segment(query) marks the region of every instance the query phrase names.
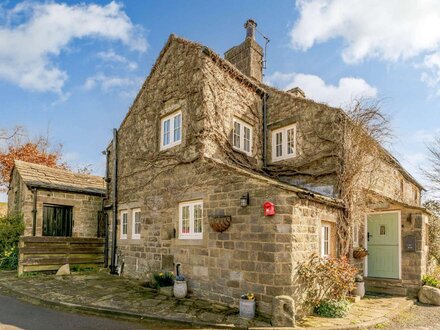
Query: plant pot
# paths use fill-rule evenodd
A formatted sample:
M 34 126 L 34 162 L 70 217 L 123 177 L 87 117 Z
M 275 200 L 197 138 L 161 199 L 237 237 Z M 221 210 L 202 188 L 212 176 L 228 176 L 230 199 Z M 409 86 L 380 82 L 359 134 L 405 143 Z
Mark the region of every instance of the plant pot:
M 177 299 L 185 298 L 187 294 L 187 282 L 185 281 L 175 281 L 173 288 L 174 297 L 179 298 Z
M 160 287 L 159 289 L 159 293 L 168 297 L 173 297 L 173 286 L 168 286 L 166 287 Z
M 357 259 L 360 259 L 366 257 L 368 255 L 368 251 L 362 250 L 354 250 L 353 253 L 353 257 Z
M 355 282 L 356 287 L 357 288 L 353 289 L 351 293 L 356 296 L 360 296 L 362 299 L 365 295 L 365 282 Z
M 230 225 L 232 220 L 231 216 L 209 216 L 209 223 L 212 229 L 217 232 L 222 232 L 228 229 Z
M 255 308 L 256 304 L 255 303 L 255 298 L 254 300 L 250 300 L 240 299 L 240 304 L 239 308 L 240 312 L 240 317 L 251 319 L 255 317 Z

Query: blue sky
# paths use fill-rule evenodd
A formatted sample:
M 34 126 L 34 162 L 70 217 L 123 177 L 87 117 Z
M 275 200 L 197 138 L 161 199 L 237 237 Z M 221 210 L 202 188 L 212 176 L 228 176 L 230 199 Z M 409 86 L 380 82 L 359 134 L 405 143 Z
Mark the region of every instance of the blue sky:
M 252 17 L 258 24 L 258 29 L 270 38 L 267 56 L 266 82 L 281 88 L 300 86 L 310 98 L 336 106 L 347 106 L 351 99 L 364 96 L 381 100 L 383 110 L 391 116 L 395 135 L 391 150 L 410 172 L 423 183 L 418 167 L 426 160 L 426 146 L 440 130 L 440 5 L 438 1 L 363 0 L 358 1 L 328 0 L 292 1 L 235 0 L 141 1 L 130 0 L 117 2 L 101 1 L 30 2 L 3 1 L 0 7 L 0 129 L 10 129 L 17 125 L 25 126 L 31 136 L 49 133 L 52 143 L 62 143 L 66 161 L 74 168 L 91 164 L 94 173 L 104 175 L 104 160 L 101 152 L 110 140 L 112 127 L 118 127 L 171 32 L 204 44 L 220 54 L 243 41 L 245 33 L 243 23 Z

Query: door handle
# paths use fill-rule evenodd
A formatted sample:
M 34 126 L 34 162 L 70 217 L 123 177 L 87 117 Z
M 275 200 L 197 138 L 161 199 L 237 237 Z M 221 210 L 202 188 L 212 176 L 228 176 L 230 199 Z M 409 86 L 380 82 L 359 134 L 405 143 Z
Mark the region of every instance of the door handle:
M 372 235 L 368 232 L 367 235 L 367 241 L 370 241 L 370 237 L 374 236 Z

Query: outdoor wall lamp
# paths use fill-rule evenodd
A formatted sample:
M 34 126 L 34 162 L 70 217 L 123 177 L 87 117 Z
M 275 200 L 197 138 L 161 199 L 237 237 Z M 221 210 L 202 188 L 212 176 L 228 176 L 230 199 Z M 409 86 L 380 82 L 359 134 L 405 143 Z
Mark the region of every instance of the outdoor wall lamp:
M 249 194 L 248 192 L 243 195 L 242 195 L 240 199 L 240 203 L 241 207 L 245 207 L 249 205 Z

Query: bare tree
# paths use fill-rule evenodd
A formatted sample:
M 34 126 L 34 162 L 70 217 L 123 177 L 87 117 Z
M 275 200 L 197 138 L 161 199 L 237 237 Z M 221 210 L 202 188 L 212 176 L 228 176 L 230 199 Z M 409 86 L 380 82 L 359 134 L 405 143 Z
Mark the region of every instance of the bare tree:
M 348 255 L 352 236 L 353 224 L 362 222 L 363 216 L 368 210 L 368 206 L 366 192 L 375 186 L 383 164 L 391 162 L 392 158 L 381 145 L 389 141 L 391 132 L 389 119 L 383 113 L 377 101 L 356 100 L 350 109 L 343 114 L 334 122 L 331 135 L 332 135 L 337 149 L 338 161 L 337 181 L 340 197 L 344 205 L 338 224 L 338 233 L 340 245 L 340 255 Z
M 434 142 L 428 145 L 428 156 L 429 168 L 422 170 L 426 178 L 430 181 L 431 185 L 430 188 L 436 192 L 440 192 L 440 136 L 435 138 Z

